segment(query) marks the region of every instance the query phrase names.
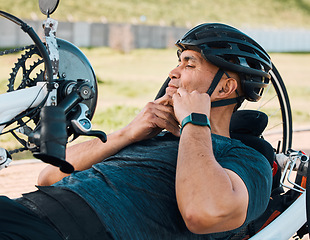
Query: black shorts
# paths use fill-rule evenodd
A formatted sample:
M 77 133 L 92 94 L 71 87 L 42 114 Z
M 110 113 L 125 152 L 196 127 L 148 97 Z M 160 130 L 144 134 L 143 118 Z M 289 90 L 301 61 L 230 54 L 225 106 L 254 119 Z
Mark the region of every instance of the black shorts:
M 6 204 L 10 204 L 10 209 L 5 215 L 9 218 L 7 222 L 10 222 L 11 216 L 18 222 L 11 222 L 10 230 L 14 234 L 23 236 L 25 238 L 6 238 L 9 239 L 23 239 L 40 240 L 44 239 L 58 240 L 62 239 L 73 240 L 96 240 L 113 239 L 107 231 L 95 212 L 83 199 L 72 191 L 56 187 L 39 187 L 38 191 L 32 193 L 24 194 L 22 198 L 17 199 L 14 201 L 4 197 Z M 2 217 L 5 206 L 0 206 L 0 237 L 2 229 L 4 232 L 6 228 L 2 228 L 2 221 L 6 221 Z M 22 219 L 21 221 L 17 219 Z
M 0 196 L 0 239 L 3 240 L 40 240 L 44 239 L 49 240 L 63 240 L 54 228 L 41 219 L 27 208 L 4 196 Z

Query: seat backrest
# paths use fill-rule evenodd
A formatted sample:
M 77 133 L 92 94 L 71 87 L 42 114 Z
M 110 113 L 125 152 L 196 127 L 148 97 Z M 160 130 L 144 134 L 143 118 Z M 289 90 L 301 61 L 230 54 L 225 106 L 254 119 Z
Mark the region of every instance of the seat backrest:
M 269 162 L 271 166 L 273 174 L 273 180 L 272 189 L 279 187 L 281 175 L 281 169 L 276 160 L 276 156 L 275 151 L 271 144 L 262 138 L 262 134 L 266 127 L 268 123 L 268 116 L 264 113 L 259 111 L 253 110 L 240 110 L 235 112 L 232 116 L 230 124 L 230 132 L 231 138 L 240 140 L 242 142 L 246 145 L 253 148 L 259 152 L 264 155 Z
M 235 112 L 232 116 L 230 124 L 230 132 L 231 138 L 238 139 L 246 145 L 251 147 L 263 154 L 267 159 L 270 163 L 273 168 L 275 157 L 275 153 L 273 148 L 270 143 L 269 143 L 262 138 L 262 134 L 266 127 L 268 123 L 268 117 L 265 113 L 255 110 L 240 110 Z

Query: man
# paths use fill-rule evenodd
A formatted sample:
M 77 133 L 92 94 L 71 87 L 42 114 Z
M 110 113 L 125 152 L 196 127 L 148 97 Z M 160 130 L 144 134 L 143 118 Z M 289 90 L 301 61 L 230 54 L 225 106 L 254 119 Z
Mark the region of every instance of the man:
M 263 88 L 267 85 L 271 66 L 269 57 L 259 45 L 237 29 L 221 24 L 201 24 L 187 33 L 176 44 L 179 49 L 179 65 L 169 73 L 169 79 L 165 94 L 147 105 L 128 126 L 108 136 L 108 141 L 104 144 L 96 139 L 73 146 L 67 150 L 67 159 L 78 171 L 67 177 L 56 168 L 49 166 L 40 174 L 39 185 L 53 185 L 53 187 L 39 187 L 39 191 L 25 195 L 16 202 L 25 206 L 46 222 L 64 239 L 229 239 L 243 226 L 258 217 L 266 208 L 271 188 L 271 169 L 269 163 L 262 155 L 238 141 L 229 138 L 229 126 L 231 115 L 245 98 L 252 101 L 259 100 Z

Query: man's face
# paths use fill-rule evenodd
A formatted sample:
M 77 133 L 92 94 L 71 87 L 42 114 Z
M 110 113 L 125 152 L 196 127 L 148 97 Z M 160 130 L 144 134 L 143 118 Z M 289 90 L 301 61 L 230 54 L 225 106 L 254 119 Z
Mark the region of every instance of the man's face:
M 202 57 L 200 53 L 192 50 L 186 50 L 181 53 L 179 61 L 179 65 L 168 74 L 171 79 L 166 90 L 166 94 L 172 96 L 176 91 L 180 87 L 185 88 L 189 92 L 196 90 L 199 92 L 204 93 L 208 90 L 214 77 L 219 68 L 208 62 Z

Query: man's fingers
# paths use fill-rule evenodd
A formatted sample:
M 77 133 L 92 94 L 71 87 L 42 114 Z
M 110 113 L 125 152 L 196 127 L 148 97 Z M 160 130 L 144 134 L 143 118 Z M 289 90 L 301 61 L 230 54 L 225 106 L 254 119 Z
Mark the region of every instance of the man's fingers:
M 166 94 L 160 98 L 156 99 L 154 102 L 154 103 L 166 106 L 171 105 L 169 106 L 173 106 L 173 104 L 172 97 Z
M 176 118 L 173 107 L 172 106 L 172 97 L 168 96 L 164 96 L 152 102 L 149 102 L 146 106 L 144 113 L 144 119 L 152 125 L 154 129 L 156 128 L 165 129 L 173 134 L 177 136 L 179 136 L 180 126 L 179 128 L 179 123 Z
M 186 89 L 185 91 L 185 89 L 180 87 L 180 88 L 177 89 L 177 94 L 181 96 L 182 96 L 188 93 Z
M 176 136 L 179 136 L 180 130 L 179 124 L 176 120 L 175 117 L 168 113 L 166 113 L 158 110 L 154 112 L 156 116 L 156 123 L 155 121 L 156 126 L 162 129 L 165 129 L 170 132 Z
M 153 109 L 152 111 L 154 115 L 154 118 L 152 118 L 153 124 L 162 129 L 165 129 L 170 132 L 177 136 L 179 135 L 179 130 L 180 130 L 178 121 L 177 120 L 174 114 L 174 112 L 173 107 L 169 106 L 159 105 L 155 104 Z
M 154 114 L 158 117 L 165 120 L 167 122 L 171 124 L 178 125 L 178 123 L 175 117 L 173 108 L 170 106 L 164 106 L 160 105 L 154 110 Z

